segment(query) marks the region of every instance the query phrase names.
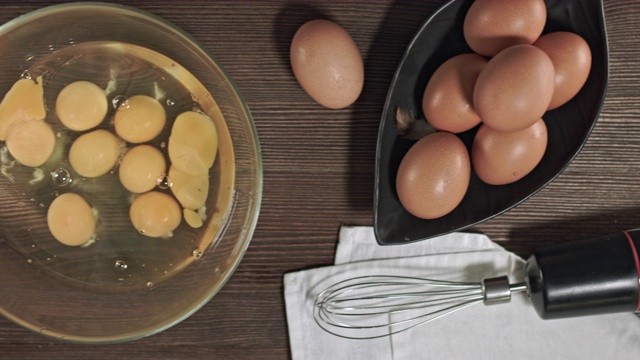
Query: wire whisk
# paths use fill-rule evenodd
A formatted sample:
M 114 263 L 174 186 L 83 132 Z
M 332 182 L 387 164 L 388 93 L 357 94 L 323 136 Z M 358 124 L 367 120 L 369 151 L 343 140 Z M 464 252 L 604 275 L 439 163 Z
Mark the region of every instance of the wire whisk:
M 314 305 L 314 318 L 318 325 L 328 332 L 341 337 L 352 339 L 372 339 L 396 334 L 431 322 L 444 316 L 479 303 L 492 304 L 509 302 L 513 293 L 525 292 L 539 316 L 543 319 L 559 318 L 621 312 L 640 312 L 640 229 L 578 241 L 556 244 L 535 250 L 526 262 L 524 268 L 525 282 L 510 284 L 507 276 L 490 277 L 478 282 L 455 282 L 416 277 L 383 275 L 361 276 L 342 281 L 328 287 L 316 297 Z
M 523 283 L 510 285 L 507 277 L 503 276 L 485 279 L 480 282 L 455 282 L 404 276 L 374 275 L 353 278 L 339 282 L 327 288 L 317 296 L 314 306 L 314 319 L 326 331 L 337 336 L 352 339 L 372 339 L 391 335 L 423 325 L 446 315 L 479 303 L 490 304 L 508 302 L 514 292 L 527 291 L 527 286 Z

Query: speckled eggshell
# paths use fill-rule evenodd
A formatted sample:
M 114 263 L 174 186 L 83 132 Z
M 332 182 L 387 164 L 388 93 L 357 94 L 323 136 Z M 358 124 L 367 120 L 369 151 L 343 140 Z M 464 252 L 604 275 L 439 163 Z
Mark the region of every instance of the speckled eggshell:
M 480 117 L 473 107 L 473 91 L 477 78 L 488 60 L 484 57 L 474 53 L 467 53 L 452 57 L 439 66 L 429 79 L 423 95 L 422 108 L 426 119 L 435 129 L 457 133 L 468 130 L 478 125 L 481 121 Z
M 575 96 L 585 84 L 591 69 L 592 60 L 592 56 L 590 48 L 587 42 L 580 36 L 574 33 L 561 31 L 563 32 L 554 32 L 542 35 L 533 45 L 543 50 L 549 57 L 554 65 L 555 73 L 555 86 L 554 93 L 548 108 L 550 110 L 557 108 L 565 104 Z
M 465 17 L 463 25 L 463 31 L 466 42 L 477 53 L 487 56 L 493 56 L 509 46 L 520 44 L 531 44 L 541 35 L 546 22 L 547 12 L 544 0 L 475 0 L 470 7 Z
M 339 109 L 347 107 L 354 103 L 360 95 L 364 82 L 364 66 L 360 52 L 356 44 L 347 31 L 337 24 L 329 20 L 317 19 L 303 24 L 297 31 L 292 40 L 290 50 L 290 60 L 294 75 L 301 86 L 310 97 L 320 104 L 331 109 Z
M 474 139 L 471 152 L 472 165 L 475 172 L 483 182 L 493 185 L 502 185 L 512 183 L 522 178 L 528 174 L 536 167 L 543 157 L 547 147 L 548 137 L 546 124 L 540 119 L 531 126 L 523 130 L 512 132 L 501 132 L 484 125 L 481 125 Z
M 403 207 L 414 216 L 425 219 L 435 219 L 443 216 L 454 210 L 460 203 L 464 197 L 469 186 L 471 169 L 469 154 L 463 142 L 454 134 L 447 132 L 434 132 L 417 141 L 407 152 L 400 163 L 396 178 L 396 188 L 399 199 Z

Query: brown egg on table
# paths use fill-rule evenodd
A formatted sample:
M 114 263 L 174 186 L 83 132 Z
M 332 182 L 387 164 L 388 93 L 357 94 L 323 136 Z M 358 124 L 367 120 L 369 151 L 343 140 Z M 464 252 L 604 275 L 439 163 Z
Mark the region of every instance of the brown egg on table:
M 436 132 L 426 136 L 419 140 L 410 148 L 401 161 L 396 177 L 396 188 L 399 199 L 403 207 L 414 216 L 425 219 L 433 219 L 441 217 L 453 211 L 460 203 L 464 197 L 469 186 L 471 169 L 469 154 L 463 142 L 454 134 L 447 132 Z
M 69 161 L 72 167 L 79 175 L 89 178 L 97 177 L 108 173 L 116 164 L 120 156 L 122 148 L 120 140 L 110 132 L 105 130 L 99 129 L 82 135 L 75 140 L 72 144 L 69 151 Z
M 174 198 L 164 193 L 156 191 L 150 191 L 136 197 L 130 208 L 130 219 L 133 225 L 138 232 L 146 236 L 156 238 L 167 238 L 173 236 L 173 231 L 179 226 L 182 216 L 182 212 L 178 204 Z
M 164 127 L 166 122 L 166 114 L 163 106 L 155 99 L 151 97 L 143 95 L 136 95 L 127 99 L 117 107 L 114 117 L 114 125 L 116 132 L 120 138 L 130 143 L 143 143 L 151 140 L 160 134 Z
M 0 105 L 0 141 L 6 140 L 8 128 L 16 121 L 20 120 L 31 119 L 43 120 L 46 115 L 43 94 L 44 94 L 42 76 L 35 80 L 29 79 L 21 79 L 14 83 L 10 90 L 6 93 Z
M 549 57 L 554 65 L 555 73 L 555 86 L 554 93 L 548 108 L 550 110 L 557 108 L 563 105 L 573 98 L 585 84 L 590 73 L 592 61 L 592 56 L 590 48 L 587 42 L 580 36 L 574 33 L 561 31 L 549 33 L 542 35 L 533 45 L 544 51 Z
M 470 7 L 465 17 L 463 25 L 463 31 L 465 39 L 470 48 L 479 54 L 487 56 L 493 56 L 510 46 L 520 44 L 532 44 L 541 34 L 544 28 L 547 17 L 545 0 L 475 0 Z
M 47 222 L 49 230 L 56 240 L 63 244 L 70 246 L 79 246 L 88 243 L 94 235 L 96 227 L 96 218 L 93 209 L 82 196 L 74 193 L 66 193 L 60 195 L 55 198 L 48 209 L 47 216 Z
M 16 120 L 8 129 L 6 136 L 6 145 L 11 155 L 21 164 L 31 167 L 38 167 L 44 164 L 51 156 L 54 150 L 56 141 L 56 137 L 51 127 L 45 121 L 36 119 Z
M 303 24 L 297 31 L 292 40 L 290 48 L 290 60 L 293 72 L 300 85 L 310 97 L 321 105 L 331 109 L 339 109 L 347 107 L 355 102 L 360 95 L 364 84 L 364 66 L 360 52 L 356 44 L 347 31 L 337 24 L 329 20 L 317 19 Z
M 141 193 L 152 190 L 164 176 L 166 173 L 166 162 L 164 156 L 158 149 L 150 145 L 138 145 L 127 151 L 123 157 L 119 166 L 119 178 L 122 185 L 131 192 L 136 193 Z
M 209 170 L 213 165 L 217 154 L 218 142 L 218 133 L 212 120 L 206 115 L 198 112 L 188 111 L 179 115 L 174 121 L 168 143 L 168 153 L 172 165 L 185 172 L 192 174 L 207 174 Z
M 554 91 L 554 78 L 555 72 L 552 62 L 545 52 L 532 45 L 514 45 L 500 52 L 489 61 L 478 77 L 474 90 L 473 103 L 484 124 L 500 131 L 516 131 L 529 127 L 544 115 L 549 105 Z
M 108 103 L 105 91 L 95 84 L 88 81 L 76 81 L 64 87 L 58 95 L 56 101 L 56 113 L 61 123 L 71 130 L 79 131 L 83 131 L 91 129 L 99 125 L 104 119 L 108 110 Z
M 522 130 L 511 132 L 501 132 L 483 124 L 478 130 L 474 139 L 471 152 L 471 161 L 475 172 L 483 182 L 493 185 L 502 185 L 514 182 L 529 174 L 538 164 L 544 155 L 548 140 L 546 124 L 540 119 L 529 127 Z
M 489 60 L 484 57 L 474 53 L 467 53 L 452 57 L 439 66 L 429 79 L 423 95 L 422 106 L 425 118 L 435 129 L 455 133 L 466 131 L 478 125 L 481 121 L 480 117 L 473 107 L 473 91 L 478 76 Z

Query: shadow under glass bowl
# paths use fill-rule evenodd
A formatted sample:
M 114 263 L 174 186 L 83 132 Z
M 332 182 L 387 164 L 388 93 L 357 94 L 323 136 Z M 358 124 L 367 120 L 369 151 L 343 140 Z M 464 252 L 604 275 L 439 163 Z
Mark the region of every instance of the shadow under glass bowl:
M 211 55 L 193 38 L 173 25 L 151 14 L 130 7 L 97 3 L 71 3 L 48 7 L 26 14 L 0 26 L 0 93 L 5 94 L 23 72 L 49 57 L 55 57 L 71 48 L 97 42 L 119 43 L 113 49 L 129 49 L 154 65 L 136 69 L 143 75 L 161 68 L 167 73 L 165 79 L 190 74 L 181 83 L 204 112 L 213 119 L 219 134 L 218 156 L 211 170 L 206 223 L 198 230 L 181 223 L 170 239 L 151 239 L 130 231 L 127 199 L 106 193 L 101 179 L 80 179 L 69 188 L 50 189 L 50 163 L 43 165 L 44 180 L 33 186 L 22 184 L 18 173 L 27 171 L 20 164 L 5 171 L 16 174 L 15 178 L 0 176 L 0 314 L 20 325 L 49 337 L 77 343 L 112 343 L 132 340 L 159 332 L 182 321 L 206 304 L 226 283 L 240 262 L 251 240 L 259 214 L 262 192 L 262 162 L 257 134 L 249 109 L 230 77 Z M 46 211 L 49 200 L 66 190 L 96 196 L 107 208 L 99 210 L 98 240 L 88 247 L 67 247 L 56 242 L 47 230 Z M 166 99 L 167 123 L 156 144 L 167 140 L 173 120 L 170 114 L 175 99 Z M 169 249 L 182 263 L 163 263 L 162 249 Z M 46 121 L 56 127 L 54 107 L 49 101 Z M 51 85 L 54 72 L 44 77 L 45 99 L 47 104 L 47 86 Z M 136 80 L 123 85 L 122 89 L 136 89 Z M 184 246 L 175 245 L 179 237 L 186 240 Z M 142 273 L 155 279 L 143 282 Z M 148 90 L 157 84 L 150 82 L 143 86 Z M 115 101 L 116 92 L 107 96 L 109 101 Z M 32 200 L 39 196 L 45 197 L 42 202 Z M 106 120 L 101 127 L 113 126 Z M 67 61 L 81 61 L 74 57 Z
M 487 220 L 514 207 L 544 187 L 560 174 L 576 156 L 588 138 L 598 118 L 606 94 L 608 78 L 608 46 L 602 1 L 584 0 L 570 1 L 546 0 L 548 18 L 543 33 L 558 31 L 572 31 L 583 37 L 590 46 L 592 54 L 592 67 L 586 83 L 580 92 L 568 103 L 554 110 L 547 112 L 543 118 L 548 128 L 548 145 L 544 157 L 535 169 L 521 180 L 507 185 L 495 186 L 484 183 L 472 172 L 469 188 L 462 202 L 455 210 L 441 218 L 430 220 L 420 219 L 407 212 L 400 203 L 395 188 L 396 172 L 404 155 L 415 141 L 402 138 L 396 132 L 395 113 L 399 106 L 420 116 L 423 92 L 430 77 L 440 64 L 458 54 L 472 52 L 465 41 L 462 29 L 465 15 L 474 0 L 453 0 L 442 6 L 419 30 L 409 45 L 397 69 L 388 93 L 380 124 L 377 144 L 374 198 L 374 228 L 377 241 L 382 245 L 392 245 L 409 243 L 464 229 Z M 458 134 L 469 150 L 477 128 Z

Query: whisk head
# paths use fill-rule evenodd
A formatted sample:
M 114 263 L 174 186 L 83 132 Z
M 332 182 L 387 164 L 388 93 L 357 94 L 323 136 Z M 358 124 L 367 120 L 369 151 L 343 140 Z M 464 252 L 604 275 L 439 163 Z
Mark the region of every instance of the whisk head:
M 523 285 L 510 286 L 507 277 L 492 278 L 477 282 L 455 282 L 413 277 L 377 275 L 375 276 L 363 276 L 341 281 L 327 288 L 318 295 L 314 304 L 314 318 L 320 327 L 334 335 L 351 339 L 372 339 L 391 335 L 423 325 L 451 313 L 479 303 L 509 301 L 512 289 L 523 290 Z M 487 292 L 487 285 L 497 290 Z

